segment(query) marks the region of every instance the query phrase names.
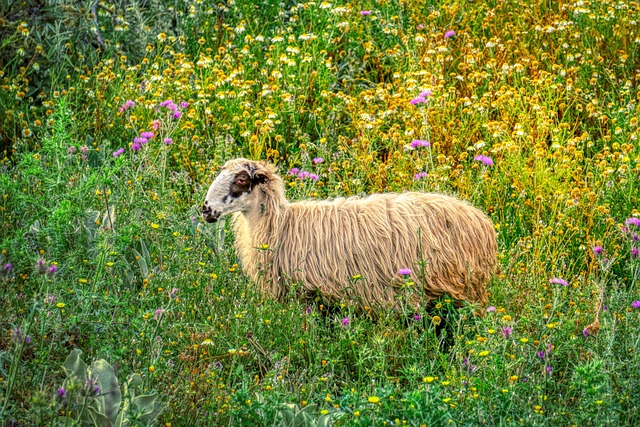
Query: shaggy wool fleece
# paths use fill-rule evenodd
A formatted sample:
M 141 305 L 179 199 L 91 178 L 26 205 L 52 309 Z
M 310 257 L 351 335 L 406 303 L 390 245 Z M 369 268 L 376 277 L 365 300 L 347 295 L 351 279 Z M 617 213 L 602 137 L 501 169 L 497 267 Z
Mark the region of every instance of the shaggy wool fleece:
M 234 211 L 233 222 L 237 251 L 245 271 L 263 290 L 276 298 L 283 298 L 289 291 L 289 284 L 294 283 L 307 293 L 319 293 L 330 301 L 350 301 L 367 306 L 389 306 L 395 304 L 397 296 L 402 292 L 403 279 L 397 274 L 400 269 L 410 268 L 415 286 L 409 288 L 413 303 L 437 298 L 446 292 L 454 298 L 486 305 L 487 299 L 486 287 L 495 266 L 497 249 L 496 236 L 492 223 L 486 215 L 466 202 L 446 195 L 416 192 L 377 194 L 364 198 L 338 198 L 334 200 L 288 202 L 284 195 L 284 184 L 272 165 L 243 159 L 237 159 L 227 163 L 209 191 L 206 204 L 223 215 Z M 251 181 L 246 190 L 231 202 L 214 200 L 224 194 L 231 194 L 235 179 L 243 174 L 249 175 Z M 226 173 L 230 179 L 220 179 Z

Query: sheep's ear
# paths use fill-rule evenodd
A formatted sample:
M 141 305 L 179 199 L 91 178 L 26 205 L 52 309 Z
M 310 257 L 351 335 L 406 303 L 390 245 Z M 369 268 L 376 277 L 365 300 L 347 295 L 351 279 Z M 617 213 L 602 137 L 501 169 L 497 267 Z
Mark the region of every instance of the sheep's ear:
M 251 179 L 254 184 L 263 184 L 268 182 L 269 180 L 268 175 L 261 171 L 255 171 L 255 172 L 251 174 Z

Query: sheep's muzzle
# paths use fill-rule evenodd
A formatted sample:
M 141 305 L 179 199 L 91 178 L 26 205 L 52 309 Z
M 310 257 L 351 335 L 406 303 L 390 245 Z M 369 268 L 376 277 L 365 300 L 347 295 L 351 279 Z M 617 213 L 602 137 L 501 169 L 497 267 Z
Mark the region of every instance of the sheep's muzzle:
M 220 212 L 218 211 L 214 211 L 209 207 L 203 204 L 202 209 L 202 215 L 204 220 L 209 223 L 213 223 L 217 221 L 218 220 L 220 216 Z

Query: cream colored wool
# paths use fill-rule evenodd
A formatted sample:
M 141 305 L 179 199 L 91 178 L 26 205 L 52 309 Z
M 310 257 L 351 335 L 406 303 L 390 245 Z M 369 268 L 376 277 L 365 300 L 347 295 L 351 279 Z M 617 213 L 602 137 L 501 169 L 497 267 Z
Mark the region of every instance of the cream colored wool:
M 412 292 L 412 302 L 427 301 L 448 293 L 455 299 L 487 304 L 486 287 L 495 265 L 497 248 L 495 231 L 488 217 L 465 201 L 439 194 L 412 192 L 397 194 L 375 194 L 365 198 L 339 198 L 329 201 L 303 201 L 291 203 L 286 200 L 283 180 L 277 175 L 274 165 L 237 158 L 226 163 L 221 172 L 232 177 L 244 171 L 255 180 L 259 178 L 265 183 L 257 184 L 237 199 L 234 206 L 221 205 L 215 196 L 228 192 L 228 180 L 217 178 L 209 190 L 206 203 L 215 208 L 223 206 L 222 215 L 234 211 L 233 224 L 237 252 L 245 272 L 267 293 L 281 299 L 288 293 L 288 284 L 297 283 L 307 293 L 319 293 L 331 301 L 353 301 L 361 305 L 378 306 L 392 306 L 400 292 L 403 280 L 398 274 L 399 269 L 410 268 L 416 285 Z M 226 184 L 227 189 L 214 188 Z

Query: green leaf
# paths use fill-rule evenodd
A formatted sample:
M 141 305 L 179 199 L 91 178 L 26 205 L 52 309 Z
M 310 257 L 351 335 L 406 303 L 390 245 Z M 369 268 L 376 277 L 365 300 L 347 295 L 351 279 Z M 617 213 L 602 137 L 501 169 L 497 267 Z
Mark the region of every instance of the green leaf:
M 121 392 L 119 388 L 117 379 L 111 365 L 102 359 L 96 361 L 90 366 L 89 371 L 91 378 L 95 379 L 100 388 L 100 392 L 96 399 L 98 406 L 98 410 L 102 413 L 109 419 L 111 423 L 115 423 L 121 402 Z
M 82 361 L 81 357 L 82 351 L 76 348 L 69 354 L 62 366 L 66 373 L 68 378 L 73 375 L 84 381 L 87 377 L 87 365 Z

